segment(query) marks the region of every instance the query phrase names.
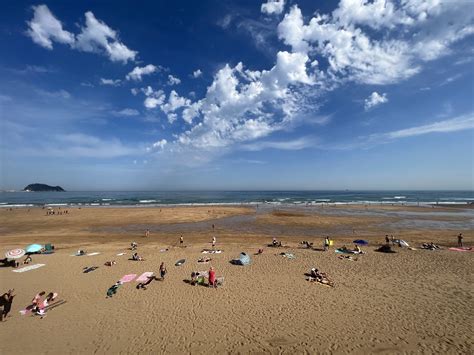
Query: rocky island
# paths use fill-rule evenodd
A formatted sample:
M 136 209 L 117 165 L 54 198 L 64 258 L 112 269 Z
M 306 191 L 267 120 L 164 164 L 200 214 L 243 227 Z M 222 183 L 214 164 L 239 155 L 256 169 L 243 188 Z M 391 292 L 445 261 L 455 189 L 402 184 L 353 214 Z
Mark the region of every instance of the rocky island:
M 30 192 L 48 192 L 52 191 L 59 192 L 63 192 L 65 191 L 62 187 L 58 186 L 51 186 L 46 184 L 34 183 L 35 184 L 30 184 L 23 189 L 23 191 Z

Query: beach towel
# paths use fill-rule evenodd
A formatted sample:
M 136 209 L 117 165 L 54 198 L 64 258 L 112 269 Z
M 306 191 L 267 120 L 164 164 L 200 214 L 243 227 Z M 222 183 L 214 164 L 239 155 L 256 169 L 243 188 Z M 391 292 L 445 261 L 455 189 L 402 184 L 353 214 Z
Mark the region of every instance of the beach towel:
M 358 254 L 358 252 L 353 250 L 347 249 L 337 249 L 336 248 L 335 253 L 342 254 Z
M 153 276 L 154 273 L 152 272 L 145 272 L 139 276 L 135 281 L 138 282 L 144 282 L 148 281 L 149 277 Z
M 119 281 L 122 281 L 120 282 L 125 283 L 133 281 L 136 277 L 138 275 L 134 274 L 126 274 L 128 275 L 124 275 Z
M 279 255 L 281 255 L 289 259 L 296 259 L 296 256 L 294 254 L 290 253 L 282 253 Z
M 474 252 L 474 249 L 469 247 L 453 247 L 451 248 L 448 249 L 452 251 L 465 252 Z
M 89 256 L 93 256 L 98 255 L 101 253 L 99 252 L 95 252 L 91 253 L 87 253 L 86 255 Z
M 117 256 L 121 256 L 127 254 L 125 253 L 118 253 Z
M 45 264 L 34 264 L 21 268 L 12 270 L 13 272 L 20 273 L 32 270 L 39 268 L 43 266 L 45 266 Z

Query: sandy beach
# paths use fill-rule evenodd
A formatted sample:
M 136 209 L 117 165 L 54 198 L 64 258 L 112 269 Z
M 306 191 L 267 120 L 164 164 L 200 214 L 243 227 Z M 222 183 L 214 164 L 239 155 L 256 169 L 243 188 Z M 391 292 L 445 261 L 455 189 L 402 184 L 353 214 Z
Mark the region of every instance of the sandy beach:
M 48 216 L 42 208 L 0 210 L 0 242 L 3 252 L 33 243 L 54 243 L 55 254 L 32 256 L 34 264 L 46 264 L 38 269 L 16 274 L 11 267 L 0 267 L 1 292 L 14 288 L 16 295 L 10 315 L 0 326 L 0 350 L 3 354 L 134 353 L 279 353 L 356 353 L 430 353 L 469 354 L 473 352 L 473 253 L 448 250 L 456 244 L 456 236 L 463 232 L 465 245 L 473 245 L 472 210 L 463 209 L 411 207 L 291 207 L 271 208 L 207 206 L 194 207 L 115 208 L 68 208 L 68 214 Z M 166 264 L 168 273 L 163 281 L 153 281 L 146 290 L 137 290 L 135 281 L 123 284 L 112 298 L 106 299 L 106 290 L 125 274 L 158 273 L 161 261 Z M 20 315 L 19 311 L 28 305 L 35 294 L 42 290 L 58 292 L 58 299 L 67 301 L 47 312 L 45 317 Z M 211 265 L 225 278 L 224 285 L 215 289 L 187 284 L 192 271 L 208 270 Z M 396 253 L 386 254 L 373 251 L 384 242 L 385 234 L 391 234 L 417 248 L 424 242 L 434 242 L 443 248 L 435 251 L 394 247 Z M 333 249 L 346 245 L 351 248 L 353 239 L 366 239 L 370 244 L 362 248 L 367 254 L 340 259 Z M 305 275 L 313 266 L 327 273 L 335 284 L 333 288 L 306 281 Z M 221 254 L 212 254 L 210 264 L 197 263 L 202 250 L 211 247 L 211 236 L 218 238 L 216 248 L 224 250 Z M 238 257 L 241 250 L 251 255 L 251 265 L 233 266 L 229 261 Z M 132 252 L 128 249 L 132 240 L 138 243 L 138 252 L 146 261 L 129 261 Z M 335 241 L 329 252 L 320 251 L 326 234 Z M 268 248 L 273 236 L 282 241 L 283 248 Z M 79 249 L 101 254 L 92 256 L 71 256 Z M 314 249 L 303 249 L 300 243 L 304 240 L 312 241 Z M 297 259 L 285 259 L 280 252 L 293 253 Z M 93 266 L 99 267 L 90 273 L 83 273 L 83 268 Z M 110 259 L 118 263 L 111 267 L 103 266 Z M 183 266 L 173 265 L 180 259 L 187 259 Z M 262 255 L 254 255 L 259 248 L 265 249 Z M 184 239 L 183 247 L 179 245 L 180 234 Z M 144 237 L 146 228 L 150 230 L 150 237 Z

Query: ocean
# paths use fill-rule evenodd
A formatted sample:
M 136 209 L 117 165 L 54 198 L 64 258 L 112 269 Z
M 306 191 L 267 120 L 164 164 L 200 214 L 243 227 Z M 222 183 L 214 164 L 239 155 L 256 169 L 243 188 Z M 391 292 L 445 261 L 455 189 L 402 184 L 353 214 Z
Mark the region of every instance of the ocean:
M 153 206 L 176 205 L 204 205 L 208 204 L 223 205 L 250 204 L 296 205 L 343 204 L 392 204 L 415 205 L 444 204 L 459 204 L 474 203 L 474 191 L 139 191 L 100 191 L 72 191 L 68 192 L 0 192 L 0 207 L 67 206 Z

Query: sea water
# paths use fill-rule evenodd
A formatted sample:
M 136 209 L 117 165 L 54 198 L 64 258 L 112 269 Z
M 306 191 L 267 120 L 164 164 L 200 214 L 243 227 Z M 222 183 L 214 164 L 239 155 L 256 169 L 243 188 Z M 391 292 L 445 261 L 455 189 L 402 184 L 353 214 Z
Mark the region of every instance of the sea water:
M 67 192 L 0 192 L 0 208 L 44 206 L 58 207 L 65 206 L 152 206 L 175 205 L 200 205 L 211 204 L 216 205 L 257 204 L 280 205 L 313 205 L 336 204 L 374 204 L 407 205 L 452 204 L 467 204 L 474 203 L 474 191 L 69 191 Z

